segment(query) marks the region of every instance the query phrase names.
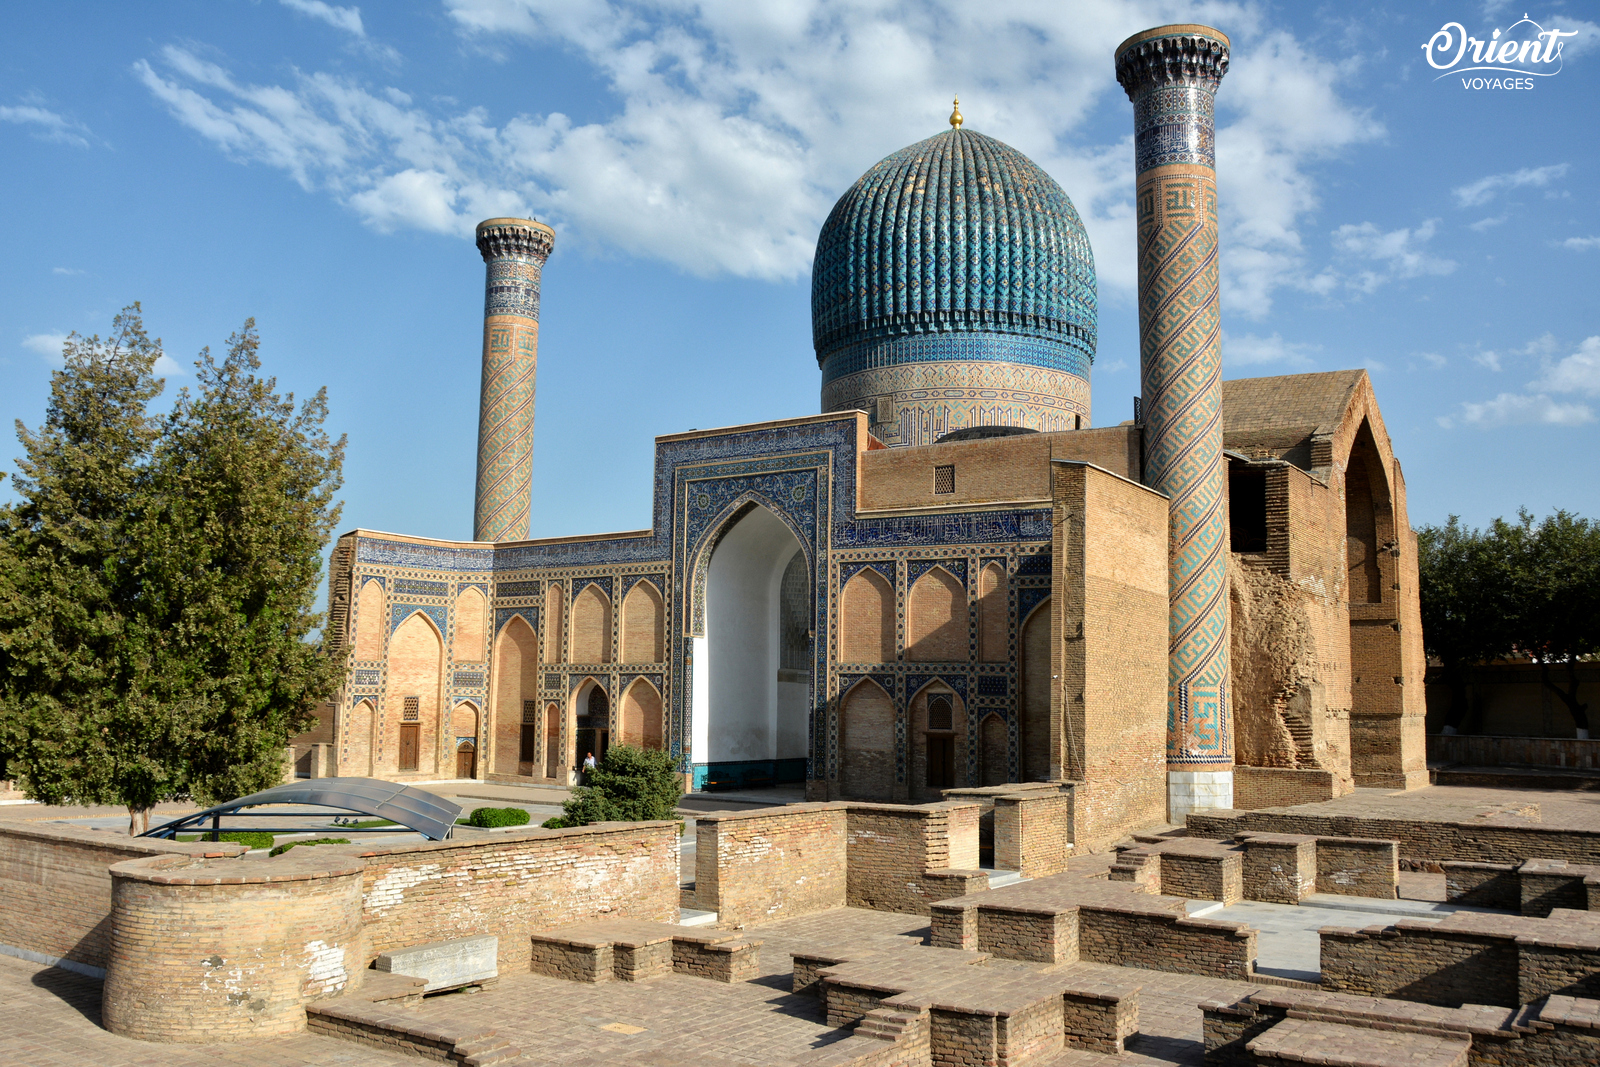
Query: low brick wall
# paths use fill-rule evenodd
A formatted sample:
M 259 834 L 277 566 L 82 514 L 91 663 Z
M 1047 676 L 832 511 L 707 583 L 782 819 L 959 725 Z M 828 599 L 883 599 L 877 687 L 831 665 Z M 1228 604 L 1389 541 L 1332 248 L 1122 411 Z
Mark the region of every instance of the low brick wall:
M 961 886 L 945 877 L 926 878 L 924 872 L 962 870 L 951 861 L 969 862 L 976 867 L 979 805 L 949 801 L 915 806 L 846 803 L 846 896 L 849 906 L 927 915 L 930 903 L 945 898 L 945 892 Z
M 1558 860 L 1530 859 L 1518 869 L 1520 908 L 1521 914 L 1538 917 L 1548 916 L 1554 909 L 1589 910 L 1590 886 L 1600 883 L 1600 867 L 1589 865 L 1577 865 Z
M 1391 899 L 1398 897 L 1398 847 L 1395 841 L 1358 838 L 1318 837 L 1316 841 L 1317 892 L 1324 893 Z
M 1238 810 L 1252 810 L 1326 801 L 1348 793 L 1350 788 L 1331 772 L 1319 769 L 1267 768 L 1236 765 L 1233 770 L 1233 805 Z
M 1190 813 L 1185 819 L 1189 835 L 1231 840 L 1243 832 L 1258 832 L 1397 840 L 1401 860 L 1425 862 L 1460 860 L 1519 863 L 1530 857 L 1558 858 L 1580 863 L 1592 862 L 1600 853 L 1600 831 L 1537 825 L 1509 825 L 1487 821 L 1457 822 L 1354 817 L 1268 809 L 1257 811 L 1222 810 Z
M 797 804 L 749 811 L 709 813 L 698 816 L 695 901 L 700 908 L 717 912 L 721 924 L 757 924 L 847 905 L 886 911 L 927 914 L 930 903 L 988 888 L 987 874 L 978 868 L 979 803 L 947 801 L 914 806 L 849 802 Z
M 994 866 L 999 869 L 1019 871 L 1024 877 L 1033 878 L 1059 873 L 1067 869 L 1067 862 L 1072 853 L 1074 798 L 1069 787 L 1056 792 L 1033 791 L 994 797 Z
M 1521 893 L 1517 865 L 1463 861 L 1447 861 L 1441 864 L 1445 875 L 1447 902 L 1478 907 L 1502 909 L 1517 912 L 1521 907 Z
M 722 924 L 751 925 L 846 905 L 846 812 L 843 804 L 800 804 L 740 812 L 706 813 L 697 817 L 695 900 L 700 908 L 717 912 Z
M 478 934 L 498 935 L 501 973 L 526 972 L 530 966 L 530 934 L 535 930 L 607 918 L 674 922 L 679 910 L 677 829 L 675 823 L 663 822 L 603 823 L 563 830 L 537 829 L 440 842 L 401 845 L 364 851 L 363 915 L 369 960 L 390 949 Z
M 1299 835 L 1248 834 L 1243 836 L 1243 891 L 1246 899 L 1276 903 L 1297 905 L 1317 889 L 1317 839 Z
M 111 866 L 127 860 L 160 856 L 239 855 L 247 849 L 233 844 L 182 843 L 133 838 L 62 824 L 44 825 L 0 822 L 0 943 L 46 958 L 66 960 L 93 971 L 104 971 L 108 962 L 111 931 L 112 889 Z
M 1257 932 L 1247 925 L 1207 919 L 1190 919 L 1171 912 L 1131 911 L 1085 904 L 1079 906 L 1079 956 L 1081 960 L 1169 972 L 1242 980 L 1250 978 L 1256 954 Z
M 362 946 L 361 897 L 363 864 L 357 857 L 289 854 L 264 863 L 234 859 L 208 861 L 179 856 L 148 857 L 114 864 L 112 952 L 102 999 L 102 1022 L 113 1033 L 146 1041 L 204 1043 L 292 1033 L 306 1028 L 305 1005 L 359 987 L 366 972 Z
M 1439 925 L 1405 919 L 1391 926 L 1376 926 L 1360 929 L 1326 927 L 1321 930 L 1321 983 L 1324 990 L 1369 996 L 1390 997 L 1449 1007 L 1472 1003 L 1516 1007 L 1553 995 L 1600 997 L 1600 928 L 1555 917 L 1550 919 L 1458 913 Z
M 1403 921 L 1394 926 L 1359 929 L 1326 927 L 1321 930 L 1321 988 L 1343 993 L 1408 1000 L 1447 1007 L 1459 1007 L 1466 1002 L 1519 1007 L 1517 950 L 1514 937 L 1442 930 L 1429 923 Z

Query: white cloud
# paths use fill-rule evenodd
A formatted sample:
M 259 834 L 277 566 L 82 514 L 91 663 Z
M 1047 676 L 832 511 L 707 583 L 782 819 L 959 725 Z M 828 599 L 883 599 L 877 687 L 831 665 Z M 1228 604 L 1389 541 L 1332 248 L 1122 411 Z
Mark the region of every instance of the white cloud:
M 1309 354 L 1321 350 L 1321 345 L 1297 342 L 1287 342 L 1276 332 L 1265 338 L 1250 334 L 1234 337 L 1224 331 L 1222 341 L 1223 358 L 1225 366 L 1279 363 L 1289 366 L 1309 366 L 1313 363 Z
M 1434 369 L 1441 369 L 1448 364 L 1448 360 L 1443 356 L 1437 353 L 1428 352 L 1420 353 L 1420 358 Z
M 154 373 L 159 377 L 185 375 L 190 373 L 189 368 L 179 363 L 171 357 L 164 353 L 157 358 L 153 367 Z
M 1485 350 L 1477 353 L 1472 356 L 1473 361 L 1494 372 L 1500 372 L 1503 368 L 1499 354 L 1492 350 Z
M 1313 164 L 1383 130 L 1339 95 L 1354 67 L 1331 64 L 1287 34 L 1264 26 L 1254 4 L 1213 0 L 1197 9 L 1173 0 L 1100 1 L 1063 5 L 1027 0 L 997 18 L 992 10 L 947 0 L 932 5 L 888 6 L 834 2 L 753 4 L 719 0 L 688 6 L 672 0 L 445 0 L 447 12 L 467 42 L 503 59 L 510 48 L 560 49 L 589 67 L 617 101 L 612 113 L 585 122 L 554 111 L 491 120 L 487 112 L 327 74 L 298 72 L 280 85 L 247 85 L 186 49 L 171 47 L 135 68 L 142 82 L 173 115 L 234 158 L 280 168 L 305 188 L 325 190 L 378 230 L 408 227 L 464 234 L 490 213 L 538 213 L 561 229 L 563 242 L 658 258 L 698 274 L 790 279 L 809 270 L 817 231 L 836 197 L 876 159 L 942 129 L 951 93 L 961 90 L 968 127 L 999 137 L 1035 159 L 1067 188 L 1090 233 L 1103 292 L 1131 294 L 1135 286 L 1131 112 L 1109 69 L 1115 44 L 1142 27 L 1201 18 L 1227 27 L 1237 43 L 1219 103 L 1218 159 L 1230 192 L 1224 201 L 1223 293 L 1230 314 L 1264 315 L 1280 285 L 1314 289 L 1299 231 L 1318 200 Z M 1109 100 L 1127 112 L 1127 134 L 1095 144 L 1081 131 Z
M 22 346 L 45 357 L 52 362 L 60 365 L 62 349 L 67 340 L 68 335 L 60 333 L 39 333 L 25 336 L 21 342 Z
M 89 147 L 87 127 L 33 102 L 17 106 L 0 106 L 0 121 L 32 127 L 35 135 L 44 140 L 75 145 L 81 147 Z
M 1538 168 L 1523 168 L 1516 171 L 1487 176 L 1474 182 L 1455 188 L 1453 194 L 1461 207 L 1479 206 L 1491 200 L 1502 190 L 1523 187 L 1546 187 L 1551 181 L 1563 177 L 1569 169 L 1568 164 L 1562 163 Z
M 1354 259 L 1371 261 L 1374 266 L 1356 270 L 1345 279 L 1346 284 L 1357 291 L 1370 294 L 1392 281 L 1427 275 L 1444 275 L 1452 272 L 1456 265 L 1453 261 L 1430 255 L 1423 248 L 1435 235 L 1438 219 L 1429 219 L 1418 227 L 1383 231 L 1371 222 L 1343 225 L 1332 234 L 1333 244 L 1338 251 Z
M 1509 215 L 1501 215 L 1499 216 L 1487 217 L 1470 224 L 1468 228 L 1476 232 L 1483 232 L 1494 227 L 1502 224 L 1508 220 Z
M 82 275 L 86 272 L 82 269 L 61 267 L 55 267 L 51 269 L 53 274 L 63 276 L 77 276 Z
M 1562 247 L 1578 251 L 1586 251 L 1600 247 L 1600 237 L 1571 237 L 1562 242 Z
M 1600 336 L 1591 336 L 1581 343 L 1578 350 L 1547 368 L 1541 378 L 1530 384 L 1530 387 L 1555 392 L 1580 392 L 1590 396 L 1600 396 Z
M 1549 358 L 1561 348 L 1554 335 L 1547 333 L 1518 350 L 1514 354 L 1540 358 L 1543 364 L 1542 376 L 1527 383 L 1528 393 L 1501 392 L 1495 399 L 1477 403 L 1463 403 L 1459 415 L 1438 418 L 1441 427 L 1449 428 L 1458 423 L 1487 429 L 1510 425 L 1531 424 L 1574 426 L 1594 421 L 1594 414 L 1586 403 L 1553 399 L 1551 393 L 1579 393 L 1592 397 L 1600 397 L 1600 334 L 1586 338 L 1575 351 L 1553 364 Z M 1500 359 L 1492 351 L 1474 358 L 1489 365 L 1483 357 L 1489 357 L 1494 370 L 1500 370 Z
M 338 7 L 319 0 L 279 0 L 283 6 L 358 37 L 366 36 L 358 7 Z
M 1438 422 L 1447 429 L 1458 423 L 1481 429 L 1492 429 L 1510 425 L 1539 424 L 1559 426 L 1575 426 L 1594 421 L 1593 413 L 1586 404 L 1559 402 L 1544 394 L 1525 395 L 1506 392 L 1499 394 L 1495 399 L 1478 403 L 1462 403 L 1460 415 L 1441 417 Z

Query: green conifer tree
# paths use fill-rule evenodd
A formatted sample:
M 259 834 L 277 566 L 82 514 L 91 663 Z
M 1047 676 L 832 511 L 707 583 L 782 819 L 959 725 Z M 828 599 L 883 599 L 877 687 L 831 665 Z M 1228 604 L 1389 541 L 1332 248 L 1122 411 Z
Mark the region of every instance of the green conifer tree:
M 186 794 L 200 801 L 233 798 L 280 781 L 286 740 L 310 725 L 314 705 L 336 689 L 338 668 L 308 638 L 322 620 L 311 610 L 320 576 L 321 553 L 336 521 L 344 441 L 325 435 L 326 397 L 323 391 L 299 406 L 260 376 L 254 322 L 248 320 L 220 363 L 201 352 L 196 393 L 181 392 L 169 417 L 153 420 L 146 409 L 163 384 L 153 375 L 161 344 L 146 337 L 136 303 L 117 317 L 110 340 L 69 338 L 43 427 L 35 434 L 18 425 L 26 456 L 19 461 L 18 504 L 0 509 L 0 751 L 30 797 L 52 803 L 125 803 L 132 834 L 148 827 L 148 812 L 160 799 Z

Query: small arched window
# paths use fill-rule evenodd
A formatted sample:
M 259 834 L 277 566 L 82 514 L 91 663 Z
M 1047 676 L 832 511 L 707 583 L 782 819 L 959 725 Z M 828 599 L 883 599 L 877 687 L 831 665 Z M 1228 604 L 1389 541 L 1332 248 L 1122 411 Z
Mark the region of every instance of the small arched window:
M 951 731 L 953 727 L 953 707 L 949 696 L 944 694 L 934 694 L 929 697 L 927 708 L 927 730 L 932 731 Z

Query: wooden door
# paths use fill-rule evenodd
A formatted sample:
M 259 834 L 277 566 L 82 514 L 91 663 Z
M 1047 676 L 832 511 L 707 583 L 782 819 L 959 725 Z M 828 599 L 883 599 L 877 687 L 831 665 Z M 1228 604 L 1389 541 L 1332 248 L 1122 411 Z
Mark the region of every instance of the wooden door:
M 457 749 L 456 770 L 456 777 L 460 779 L 471 779 L 476 777 L 475 768 L 475 760 L 476 754 L 474 745 L 464 744 Z
M 955 786 L 954 773 L 954 736 L 947 734 L 927 734 L 926 739 L 926 753 L 927 787 L 935 789 L 951 788 Z
M 420 730 L 419 724 L 411 723 L 403 723 L 400 727 L 399 770 L 404 771 L 413 771 L 418 769 Z

